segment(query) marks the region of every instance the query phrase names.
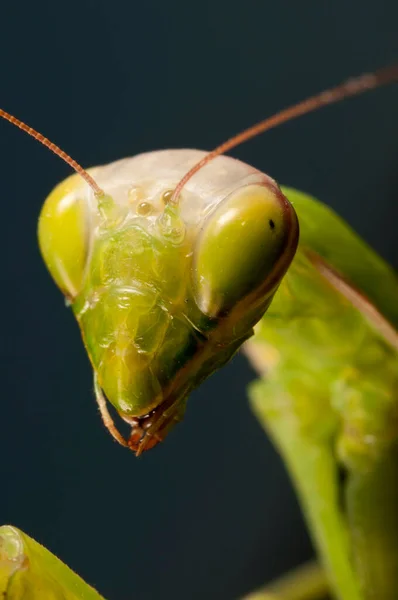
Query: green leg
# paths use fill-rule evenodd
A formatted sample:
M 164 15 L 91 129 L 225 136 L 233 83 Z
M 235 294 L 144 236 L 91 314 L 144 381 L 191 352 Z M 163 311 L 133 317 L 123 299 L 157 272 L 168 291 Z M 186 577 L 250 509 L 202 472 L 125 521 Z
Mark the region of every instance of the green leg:
M 323 569 L 315 563 L 309 563 L 298 568 L 267 586 L 262 590 L 254 592 L 245 598 L 245 600 L 322 600 L 328 595 L 328 584 L 326 576 Z
M 283 457 L 297 490 L 305 516 L 335 597 L 339 600 L 363 600 L 351 562 L 347 524 L 339 506 L 339 498 L 337 465 L 331 449 L 326 444 L 303 435 L 297 415 L 293 414 L 290 406 L 281 405 L 278 409 L 269 410 L 270 391 L 265 383 L 260 381 L 250 386 L 249 393 L 255 413 L 263 426 L 271 436 Z
M 385 455 L 368 470 L 361 473 L 354 473 L 349 476 L 346 492 L 347 513 L 352 539 L 354 558 L 364 597 L 368 600 L 398 600 L 398 544 L 397 540 L 398 524 L 398 446 L 393 446 Z

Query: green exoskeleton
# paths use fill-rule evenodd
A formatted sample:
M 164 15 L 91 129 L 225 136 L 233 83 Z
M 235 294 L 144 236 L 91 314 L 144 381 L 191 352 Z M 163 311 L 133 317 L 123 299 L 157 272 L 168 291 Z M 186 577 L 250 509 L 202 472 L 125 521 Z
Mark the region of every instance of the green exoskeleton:
M 22 128 L 62 157 L 84 178 L 73 175 L 58 186 L 46 200 L 39 221 L 39 239 L 42 255 L 52 276 L 68 300 L 77 319 L 94 371 L 95 392 L 104 422 L 116 440 L 139 453 L 161 441 L 173 425 L 182 418 L 189 393 L 214 371 L 224 365 L 253 333 L 253 328 L 267 310 L 279 285 L 295 254 L 298 240 L 298 224 L 295 211 L 274 180 L 242 162 L 220 155 L 233 147 L 265 130 L 319 107 L 398 78 L 398 69 L 394 67 L 357 78 L 285 110 L 231 139 L 209 154 L 193 150 L 176 150 L 152 152 L 86 171 L 51 142 L 3 110 L 0 115 Z M 126 442 L 114 425 L 107 410 L 106 399 L 114 406 L 121 417 L 132 426 L 131 436 Z

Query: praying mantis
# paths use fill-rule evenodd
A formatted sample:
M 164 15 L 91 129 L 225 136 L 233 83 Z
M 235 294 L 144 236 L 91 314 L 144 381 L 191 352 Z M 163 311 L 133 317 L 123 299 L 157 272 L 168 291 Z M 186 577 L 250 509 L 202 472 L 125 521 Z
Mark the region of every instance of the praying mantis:
M 78 321 L 93 368 L 95 393 L 103 421 L 115 440 L 139 454 L 163 440 L 175 424 L 182 419 L 189 392 L 229 360 L 242 345 L 264 378 L 251 391 L 255 409 L 280 447 L 297 483 L 335 592 L 341 598 L 395 597 L 397 558 L 385 524 L 370 519 L 360 502 L 378 488 L 372 469 L 387 457 L 388 469 L 394 464 L 396 422 L 398 287 L 395 274 L 340 221 L 314 200 L 292 190 L 281 189 L 270 177 L 223 154 L 235 146 L 268 129 L 307 112 L 398 78 L 398 68 L 394 67 L 352 80 L 285 110 L 226 142 L 209 154 L 190 150 L 153 152 L 86 171 L 52 142 L 3 110 L 0 115 L 26 131 L 63 158 L 78 172 L 56 187 L 45 202 L 39 221 L 39 239 L 42 255 L 53 278 L 66 297 Z M 348 523 L 362 518 L 361 526 L 354 525 L 362 539 L 355 546 L 362 584 L 350 566 L 350 551 L 345 528 L 336 499 L 336 463 L 331 448 L 336 441 L 340 461 L 356 478 L 351 487 Z M 303 448 L 307 443 L 325 456 L 321 468 L 323 477 L 331 477 L 331 514 L 326 518 L 312 510 L 315 488 L 307 490 L 302 482 L 312 483 L 309 454 Z M 386 548 L 370 555 L 362 536 L 370 535 L 370 529 L 386 535 Z M 107 409 L 107 399 L 132 429 L 127 440 L 120 434 Z M 317 353 L 327 330 L 336 334 L 325 352 Z M 350 259 L 363 252 L 365 264 L 358 268 Z M 324 522 L 335 532 L 334 547 L 324 530 Z M 302 358 L 305 345 L 314 350 L 311 360 Z M 378 285 L 369 285 L 369 271 L 378 278 Z M 332 246 L 335 234 L 341 243 L 338 253 Z M 357 349 L 369 349 L 357 362 Z M 323 321 L 317 318 L 320 305 L 325 310 Z M 318 237 L 320 227 L 332 235 Z M 366 407 L 361 405 L 365 393 L 370 395 Z M 382 284 L 392 291 L 387 297 L 382 292 Z M 350 333 L 341 353 L 343 335 Z M 324 498 L 324 481 L 317 491 Z M 374 576 L 366 565 L 375 563 Z M 311 402 L 313 394 L 322 401 Z M 363 373 L 372 375 L 364 382 Z

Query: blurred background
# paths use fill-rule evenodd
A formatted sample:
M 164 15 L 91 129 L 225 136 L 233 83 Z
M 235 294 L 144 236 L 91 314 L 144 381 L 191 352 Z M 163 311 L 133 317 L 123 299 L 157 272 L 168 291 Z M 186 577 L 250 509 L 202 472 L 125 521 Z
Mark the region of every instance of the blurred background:
M 52 550 L 110 600 L 205 599 L 233 600 L 311 557 L 313 551 L 283 464 L 250 411 L 244 389 L 255 375 L 241 355 L 192 394 L 185 419 L 162 445 L 138 459 L 114 443 L 100 422 L 92 391 L 92 374 L 73 316 L 47 273 L 39 255 L 36 238 L 36 224 L 41 205 L 51 188 L 71 172 L 61 161 L 7 123 L 0 122 L 1 187 L 1 350 L 0 522 L 17 525 Z M 350 77 L 398 60 L 398 5 L 396 0 L 277 2 L 215 0 L 211 2 L 99 0 L 20 2 L 2 5 L 0 48 L 0 105 L 51 138 L 85 166 L 100 164 L 145 151 L 183 147 L 210 149 L 239 130 L 292 103 Z M 233 155 L 256 166 L 281 182 L 314 194 L 339 212 L 388 260 L 397 266 L 398 178 L 398 88 L 397 84 L 323 110 L 277 129 L 233 151 Z

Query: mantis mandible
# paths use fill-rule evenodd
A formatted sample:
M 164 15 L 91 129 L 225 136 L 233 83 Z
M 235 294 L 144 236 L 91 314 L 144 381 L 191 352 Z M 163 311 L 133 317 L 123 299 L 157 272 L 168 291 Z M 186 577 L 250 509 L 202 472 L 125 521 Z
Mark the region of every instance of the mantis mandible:
M 0 115 L 27 132 L 65 160 L 77 173 L 58 185 L 46 200 L 39 221 L 39 243 L 44 260 L 53 278 L 66 297 L 77 319 L 93 369 L 95 394 L 104 423 L 115 439 L 139 454 L 157 444 L 182 417 L 189 393 L 214 371 L 224 365 L 253 333 L 253 328 L 267 310 L 295 254 L 298 241 L 298 224 L 295 211 L 274 180 L 244 163 L 222 155 L 230 149 L 264 131 L 318 108 L 398 79 L 398 66 L 359 77 L 284 110 L 226 142 L 210 153 L 188 150 L 152 152 L 86 171 L 55 144 L 4 110 Z M 108 411 L 107 399 L 132 429 L 128 441 L 119 433 Z

